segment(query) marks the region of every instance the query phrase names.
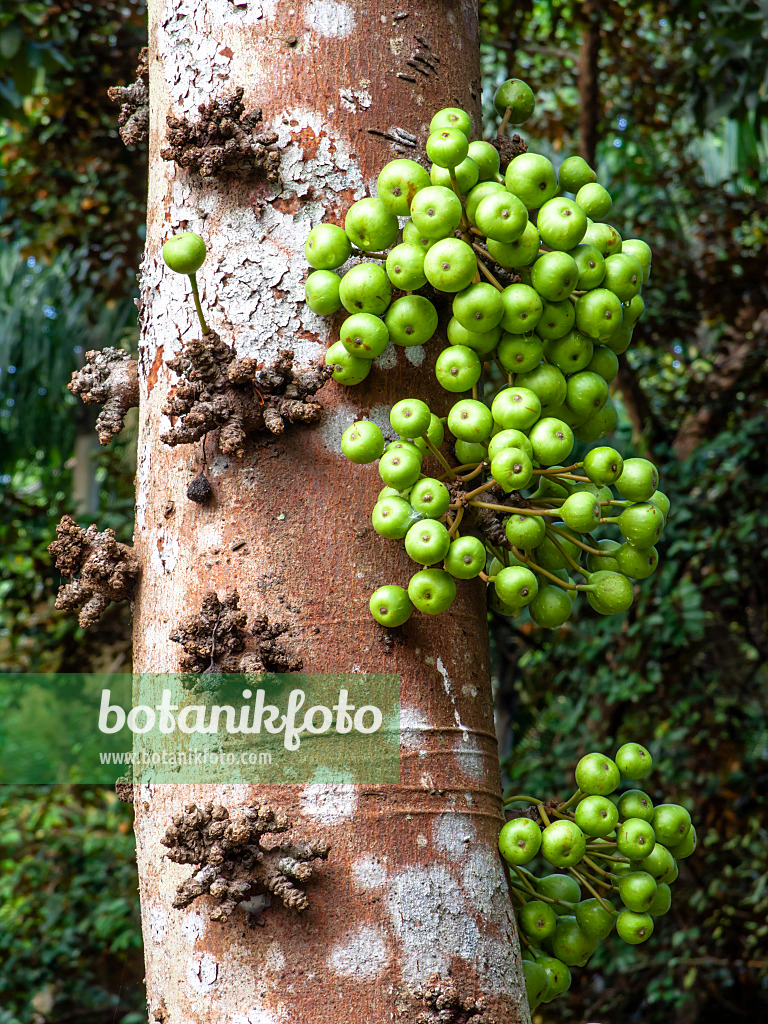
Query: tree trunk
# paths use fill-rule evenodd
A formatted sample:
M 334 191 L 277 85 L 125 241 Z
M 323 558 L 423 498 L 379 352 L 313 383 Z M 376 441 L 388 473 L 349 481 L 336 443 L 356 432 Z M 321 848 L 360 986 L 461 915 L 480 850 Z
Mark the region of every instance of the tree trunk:
M 583 22 L 583 34 L 579 52 L 578 65 L 579 120 L 579 154 L 593 168 L 595 164 L 600 110 L 598 65 L 600 48 L 600 4 L 595 0 L 584 0 L 582 7 Z
M 211 434 L 205 450 L 215 500 L 203 506 L 186 498 L 188 483 L 201 469 L 201 444 L 169 447 L 158 438 L 169 421 L 160 413 L 176 377 L 165 364 L 199 333 L 186 279 L 163 268 L 161 243 L 176 230 L 201 232 L 209 252 L 198 278 L 209 326 L 242 354 L 270 364 L 281 348 L 292 348 L 302 366 L 318 363 L 339 326 L 310 313 L 303 304 L 304 241 L 311 226 L 327 218 L 341 222 L 350 202 L 374 191 L 378 169 L 389 159 L 418 152 L 395 144 L 400 128 L 424 142 L 432 112 L 446 105 L 462 105 L 479 120 L 479 67 L 476 4 L 471 0 L 415 0 L 401 8 L 375 0 L 247 0 L 154 0 L 149 6 L 151 116 L 148 232 L 142 279 L 141 398 L 135 543 L 143 571 L 134 616 L 135 672 L 178 670 L 182 648 L 168 638 L 184 617 L 199 611 L 206 593 L 238 590 L 243 610 L 287 624 L 288 643 L 308 672 L 395 672 L 401 674 L 401 784 L 397 786 L 142 786 L 134 795 L 150 1024 L 252 1024 L 464 1020 L 501 1024 L 528 1020 L 507 881 L 495 844 L 503 818 L 491 697 L 484 593 L 480 581 L 462 585 L 453 609 L 441 617 L 414 616 L 393 644 L 367 613 L 370 593 L 384 582 L 406 583 L 413 567 L 399 546 L 383 542 L 371 531 L 370 510 L 381 483 L 374 467 L 353 467 L 339 452 L 339 435 L 359 415 L 379 416 L 406 394 L 432 395 L 437 413 L 448 412 L 447 398 L 434 381 L 435 348 L 397 350 L 395 365 L 375 369 L 363 385 L 349 390 L 330 382 L 319 392 L 324 411 L 320 425 L 255 439 L 241 459 L 221 455 Z M 160 841 L 173 815 L 189 803 L 211 800 L 235 811 L 261 799 L 286 812 L 299 839 L 311 834 L 331 842 L 330 854 L 307 885 L 310 907 L 303 915 L 275 903 L 264 912 L 264 928 L 249 928 L 240 908 L 224 923 L 210 921 L 209 896 L 180 911 L 171 906 L 176 887 L 190 870 L 169 862 Z M 198 106 L 242 86 L 246 109 L 263 108 L 264 127 L 279 133 L 280 181 L 204 178 L 161 159 L 168 113 L 195 119 Z M 434 994 L 442 984 L 448 1009 L 458 998 L 467 1005 L 439 1017 Z M 435 72 L 411 57 L 418 48 L 437 56 Z

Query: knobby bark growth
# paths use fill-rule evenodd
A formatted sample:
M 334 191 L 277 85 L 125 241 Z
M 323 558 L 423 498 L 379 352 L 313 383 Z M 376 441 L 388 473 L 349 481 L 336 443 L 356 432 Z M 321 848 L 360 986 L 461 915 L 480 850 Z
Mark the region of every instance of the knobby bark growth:
M 401 675 L 401 784 L 386 786 L 141 786 L 134 793 L 150 1022 L 170 1024 L 261 1024 L 441 1020 L 509 1024 L 528 1021 L 507 879 L 495 845 L 503 817 L 491 699 L 485 601 L 480 581 L 464 585 L 452 610 L 437 619 L 417 615 L 392 638 L 368 614 L 368 595 L 384 582 L 406 583 L 413 568 L 399 546 L 379 542 L 370 525 L 370 509 L 381 485 L 374 467 L 353 467 L 339 452 L 340 433 L 360 415 L 382 416 L 393 402 L 409 394 L 424 395 L 443 416 L 451 404 L 434 379 L 436 349 L 397 351 L 354 390 L 329 382 L 319 391 L 320 423 L 294 425 L 283 433 L 245 432 L 241 453 L 226 451 L 216 423 L 207 435 L 205 471 L 215 498 L 200 504 L 185 498 L 189 481 L 203 470 L 202 444 L 163 444 L 169 405 L 187 349 L 200 336 L 184 279 L 165 270 L 159 253 L 167 236 L 182 229 L 202 233 L 209 253 L 197 277 L 210 328 L 243 359 L 268 368 L 289 348 L 298 371 L 309 372 L 338 334 L 338 322 L 310 314 L 303 302 L 304 242 L 311 227 L 324 219 L 341 223 L 350 203 L 372 192 L 381 165 L 425 142 L 432 113 L 450 104 L 471 110 L 479 133 L 479 57 L 475 0 L 414 0 L 403 12 L 380 0 L 305 0 L 236 4 L 222 0 L 150 0 L 150 169 L 147 245 L 142 271 L 141 390 L 135 552 L 143 570 L 133 618 L 135 671 L 174 671 L 184 666 L 184 647 L 175 640 L 213 592 L 220 601 L 237 589 L 244 622 L 279 623 L 305 672 L 389 672 Z M 212 922 L 212 897 L 201 892 L 187 908 L 173 907 L 190 870 L 168 861 L 162 837 L 189 806 L 226 808 L 230 821 L 243 821 L 247 808 L 266 803 L 293 824 L 284 841 L 297 850 L 317 837 L 331 846 L 307 885 L 308 908 L 300 915 L 273 898 L 252 929 L 241 906 Z M 167 143 L 168 116 L 193 123 L 201 107 L 240 89 L 245 110 L 262 110 L 258 131 L 275 133 L 279 178 L 203 175 L 160 157 Z M 238 897 L 243 879 L 237 872 L 216 887 L 222 898 Z

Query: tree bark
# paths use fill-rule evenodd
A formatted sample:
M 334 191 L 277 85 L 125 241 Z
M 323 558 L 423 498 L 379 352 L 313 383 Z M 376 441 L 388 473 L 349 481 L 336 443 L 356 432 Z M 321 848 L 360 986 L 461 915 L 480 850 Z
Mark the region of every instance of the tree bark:
M 600 5 L 598 0 L 583 0 L 582 11 L 584 21 L 583 34 L 578 57 L 579 127 L 579 154 L 592 168 L 595 164 L 600 108 L 598 64 L 600 47 Z
M 418 151 L 394 145 L 400 128 L 424 142 L 431 116 L 440 107 L 457 104 L 471 111 L 479 130 L 479 59 L 475 0 L 413 0 L 404 17 L 382 0 L 247 0 L 152 0 L 150 6 L 150 169 L 147 244 L 142 271 L 140 371 L 141 390 L 135 549 L 143 569 L 134 615 L 134 671 L 177 671 L 182 649 L 168 638 L 183 618 L 200 609 L 205 593 L 238 590 L 244 610 L 288 625 L 288 641 L 308 672 L 398 672 L 401 676 L 401 785 L 356 787 L 144 786 L 134 792 L 150 1024 L 258 1024 L 456 1020 L 504 1024 L 529 1020 L 507 881 L 495 844 L 503 816 L 491 698 L 485 601 L 481 582 L 463 584 L 452 611 L 437 618 L 416 614 L 393 644 L 368 615 L 369 594 L 384 582 L 406 583 L 413 569 L 400 546 L 379 541 L 370 527 L 370 509 L 381 485 L 374 467 L 354 467 L 339 453 L 340 434 L 357 417 L 381 418 L 394 401 L 411 394 L 431 396 L 436 413 L 445 414 L 450 403 L 433 378 L 437 345 L 398 351 L 354 390 L 328 383 L 319 394 L 324 408 L 321 424 L 255 440 L 242 459 L 223 456 L 209 436 L 206 459 L 215 500 L 202 506 L 186 499 L 187 484 L 201 469 L 201 444 L 169 447 L 158 439 L 168 423 L 161 410 L 176 379 L 166 362 L 199 334 L 186 279 L 165 270 L 159 253 L 164 240 L 177 230 L 195 230 L 204 236 L 209 254 L 197 276 L 209 326 L 243 355 L 270 363 L 282 348 L 293 348 L 301 365 L 317 364 L 339 325 L 311 314 L 303 304 L 304 242 L 310 227 L 328 218 L 340 222 L 351 201 L 373 193 L 378 170 L 388 159 Z M 330 854 L 308 886 L 310 907 L 302 916 L 275 903 L 264 912 L 264 928 L 249 928 L 239 908 L 225 924 L 210 921 L 207 896 L 181 911 L 170 907 L 177 886 L 190 870 L 167 861 L 160 841 L 174 813 L 207 799 L 236 810 L 261 799 L 286 812 L 299 839 L 317 835 L 331 842 Z M 204 178 L 161 159 L 168 113 L 194 119 L 199 105 L 234 91 L 244 87 L 246 110 L 262 107 L 264 126 L 279 133 L 280 182 Z M 467 1004 L 448 1019 L 429 1005 L 424 986 L 436 975 Z M 412 68 L 412 53 L 427 46 L 439 71 Z
M 623 402 L 632 426 L 633 434 L 633 440 L 635 444 L 648 451 L 653 447 L 656 431 L 649 428 L 655 426 L 652 409 L 635 372 L 629 363 L 626 354 L 622 353 L 619 357 L 619 366 L 616 382 L 617 386 L 621 392 Z

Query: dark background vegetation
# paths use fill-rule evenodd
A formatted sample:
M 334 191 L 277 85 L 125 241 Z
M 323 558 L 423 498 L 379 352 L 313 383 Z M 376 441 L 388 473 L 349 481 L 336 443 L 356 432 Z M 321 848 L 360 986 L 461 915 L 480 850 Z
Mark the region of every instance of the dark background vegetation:
M 575 978 L 570 995 L 538 1010 L 536 1020 L 700 1024 L 762 1020 L 768 1013 L 768 728 L 766 720 L 768 481 L 765 457 L 768 341 L 767 202 L 768 13 L 764 1 L 681 2 L 491 0 L 481 3 L 487 100 L 504 77 L 524 77 L 537 93 L 537 113 L 525 130 L 534 147 L 557 159 L 580 150 L 615 196 L 613 221 L 623 234 L 644 236 L 654 247 L 654 274 L 646 292 L 647 313 L 622 364 L 616 394 L 622 409 L 617 447 L 655 459 L 673 506 L 656 575 L 639 587 L 636 604 L 626 616 L 605 619 L 585 609 L 554 634 L 497 617 L 491 622 L 505 770 L 512 785 L 545 796 L 569 791 L 573 763 L 582 753 L 637 738 L 652 749 L 658 765 L 647 786 L 653 797 L 684 802 L 699 827 L 700 850 L 683 864 L 671 912 L 643 948 L 610 941 Z M 58 582 L 46 549 L 64 511 L 113 527 L 124 541 L 132 534 L 135 433 L 130 426 L 106 451 L 94 446 L 91 416 L 63 389 L 86 349 L 107 345 L 135 346 L 134 290 L 144 222 L 146 153 L 122 146 L 106 88 L 131 81 L 146 29 L 139 0 L 30 2 L 0 10 L 0 569 L 0 671 L 125 670 L 130 664 L 127 613 L 115 609 L 88 635 L 52 607 Z M 139 1024 L 145 1020 L 131 809 L 96 787 L 0 788 L 0 1024 Z

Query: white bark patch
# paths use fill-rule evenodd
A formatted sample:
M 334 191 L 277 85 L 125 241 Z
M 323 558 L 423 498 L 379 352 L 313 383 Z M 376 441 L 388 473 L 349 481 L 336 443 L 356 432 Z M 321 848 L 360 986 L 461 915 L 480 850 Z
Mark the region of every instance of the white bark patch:
M 438 816 L 433 828 L 433 843 L 435 847 L 445 853 L 455 862 L 463 860 L 467 853 L 469 846 L 475 838 L 476 833 L 473 825 L 466 815 L 449 813 Z
M 278 945 L 273 941 L 268 948 L 264 962 L 266 971 L 269 975 L 276 976 L 280 971 L 284 970 L 287 964 L 287 959 Z
M 351 869 L 352 882 L 358 890 L 376 890 L 381 888 L 385 885 L 387 878 L 387 873 L 385 865 L 381 860 L 374 858 L 363 858 L 354 862 Z
M 462 870 L 462 885 L 467 898 L 481 916 L 485 924 L 475 955 L 479 974 L 485 978 L 490 992 L 501 993 L 508 989 L 509 979 L 517 974 L 517 939 L 509 912 L 508 884 L 498 855 L 489 849 L 477 847 L 471 849 Z
M 212 32 L 212 28 L 207 17 L 208 8 L 214 9 L 217 5 L 211 0 L 206 4 L 200 4 L 198 0 L 169 0 L 159 22 L 157 33 L 157 53 L 163 63 L 166 81 L 174 106 L 187 114 L 196 113 L 198 106 L 216 94 L 215 85 L 228 79 L 231 57 L 221 52 L 225 46 Z M 226 12 L 231 16 L 232 6 L 220 1 L 222 20 Z
M 424 346 L 409 346 L 405 348 L 405 358 L 413 365 L 417 367 L 423 364 L 426 354 Z
M 355 18 L 353 8 L 346 3 L 335 0 L 313 0 L 308 4 L 305 14 L 306 24 L 319 35 L 327 37 L 348 37 L 355 26 Z
M 324 447 L 328 450 L 342 456 L 340 447 L 342 436 L 346 429 L 360 418 L 357 409 L 349 405 L 343 405 L 335 408 L 329 413 L 324 413 L 320 425 L 316 428 L 323 442 Z
M 196 528 L 195 537 L 198 551 L 202 552 L 208 550 L 219 548 L 223 542 L 223 535 L 220 523 L 209 523 L 204 526 Z
M 220 454 L 216 454 L 208 463 L 208 468 L 212 477 L 217 478 L 231 466 L 231 459 L 227 456 Z
M 373 360 L 374 366 L 381 370 L 388 370 L 394 368 L 397 364 L 397 348 L 394 344 L 390 342 L 382 354 Z
M 448 969 L 453 958 L 465 959 L 478 977 L 481 989 L 493 994 L 501 994 L 509 988 L 510 978 L 517 977 L 517 946 L 509 906 L 507 886 L 498 857 L 487 849 L 477 848 L 465 854 L 461 883 L 442 866 L 420 869 L 413 866 L 393 878 L 386 900 L 395 936 L 400 942 L 400 961 L 402 977 L 406 984 L 414 985 L 425 980 L 433 973 L 442 973 Z
M 214 233 L 208 230 L 207 217 L 214 223 L 223 201 L 217 190 L 206 184 L 192 187 L 193 180 L 169 162 L 165 171 L 170 201 L 166 232 L 169 236 L 179 229 L 200 232 L 208 248 L 208 256 L 197 276 L 207 320 L 223 339 L 234 343 L 238 353 L 272 363 L 281 349 L 291 347 L 297 366 L 314 364 L 324 349 L 330 330 L 330 321 L 311 312 L 304 301 L 304 281 L 309 268 L 301 255 L 309 231 L 334 208 L 333 193 L 344 193 L 343 204 L 366 195 L 365 184 L 349 140 L 328 135 L 323 116 L 314 111 L 295 109 L 278 114 L 271 126 L 277 133 L 281 156 L 280 179 L 257 205 L 224 211 Z M 187 279 L 145 262 L 144 295 L 151 311 L 144 334 L 145 354 L 142 369 L 145 379 L 155 355 L 155 339 L 162 339 L 165 362 L 184 344 L 200 334 Z M 195 95 L 194 106 L 200 101 L 198 50 L 192 51 L 186 35 L 177 39 L 169 26 L 161 30 L 169 88 L 176 97 Z M 181 0 L 182 15 L 190 5 L 189 0 Z
M 420 710 L 409 706 L 402 706 L 400 712 L 400 724 L 401 746 L 410 749 L 417 749 L 423 745 L 424 740 L 423 733 L 433 731 L 431 723 L 425 718 Z
M 358 800 L 356 786 L 349 784 L 337 785 L 307 785 L 302 792 L 302 814 L 316 818 L 323 823 L 343 822 L 353 816 L 357 807 Z
M 244 1014 L 236 1014 L 230 1018 L 230 1024 L 282 1024 L 286 1019 L 285 1014 L 281 1011 L 279 1017 L 274 1016 L 272 1012 L 263 1009 L 251 1008 Z
M 255 24 L 265 17 L 273 17 L 276 11 L 277 0 L 243 0 L 231 0 L 235 8 L 242 12 L 242 24 Z
M 391 406 L 387 404 L 378 404 L 370 408 L 367 419 L 377 424 L 385 435 L 385 437 L 392 434 L 392 428 L 390 422 L 390 416 Z
M 280 1024 L 287 1019 L 283 1012 L 279 1010 L 279 1016 L 275 1016 L 272 1012 L 262 1009 L 252 1008 L 247 1011 L 246 1019 L 248 1024 Z
M 150 933 L 153 941 L 157 944 L 162 944 L 166 940 L 168 929 L 168 913 L 166 908 L 160 905 L 151 906 L 149 917 Z
M 300 254 L 311 228 L 325 219 L 329 200 L 305 199 L 310 189 L 337 192 L 351 190 L 356 199 L 366 195 L 363 179 L 347 140 L 328 137 L 322 118 L 316 112 L 293 110 L 276 118 L 272 125 L 279 135 L 278 147 L 282 150 L 281 183 L 267 204 L 224 216 L 220 223 L 211 264 L 218 282 L 211 320 L 216 328 L 217 306 L 237 328 L 236 346 L 239 354 L 272 361 L 282 347 L 292 347 L 298 364 L 307 365 L 316 362 L 329 333 L 329 319 L 312 313 L 304 302 L 304 282 L 308 268 Z M 312 335 L 315 341 L 302 337 L 302 332 Z
M 344 942 L 334 947 L 328 958 L 329 969 L 336 974 L 369 981 L 378 977 L 388 968 L 391 957 L 391 951 L 386 933 L 381 929 L 368 925 L 362 925 L 354 931 L 348 934 Z
M 192 958 L 187 962 L 186 971 L 186 979 L 190 986 L 199 994 L 206 994 L 210 992 L 217 982 L 219 965 L 211 955 L 206 952 L 199 958 Z
M 484 780 L 486 776 L 485 768 L 486 759 L 476 737 L 463 732 L 463 738 L 457 745 L 454 752 L 459 770 L 479 782 Z
M 151 446 L 149 442 L 145 442 L 139 451 L 136 478 L 136 527 L 139 532 L 143 530 L 145 522 L 147 509 L 151 459 Z
M 442 678 L 444 689 L 453 706 L 456 725 L 462 730 L 464 741 L 468 741 L 469 736 L 467 727 L 462 724 L 457 706 L 455 697 L 452 690 L 453 682 L 444 663 L 439 656 L 436 662 L 436 667 Z
M 180 552 L 180 547 L 178 539 L 168 534 L 163 528 L 159 533 L 154 544 L 151 548 L 151 556 L 150 563 L 154 571 L 160 575 L 171 573 L 177 564 Z
M 349 88 L 339 90 L 341 107 L 352 112 L 357 112 L 358 108 L 366 109 L 371 106 L 372 98 L 370 92 L 366 89 L 357 89 Z
M 386 900 L 394 933 L 400 944 L 400 968 L 403 981 L 412 987 L 436 973 L 443 974 L 447 972 L 454 957 L 459 957 L 473 963 L 479 937 L 479 930 L 474 917 L 476 909 L 468 907 L 458 882 L 445 868 L 437 866 L 422 870 L 413 865 L 393 878 Z
M 180 929 L 182 935 L 189 944 L 194 945 L 204 935 L 206 927 L 204 919 L 201 915 L 196 912 L 192 911 L 185 916 Z

